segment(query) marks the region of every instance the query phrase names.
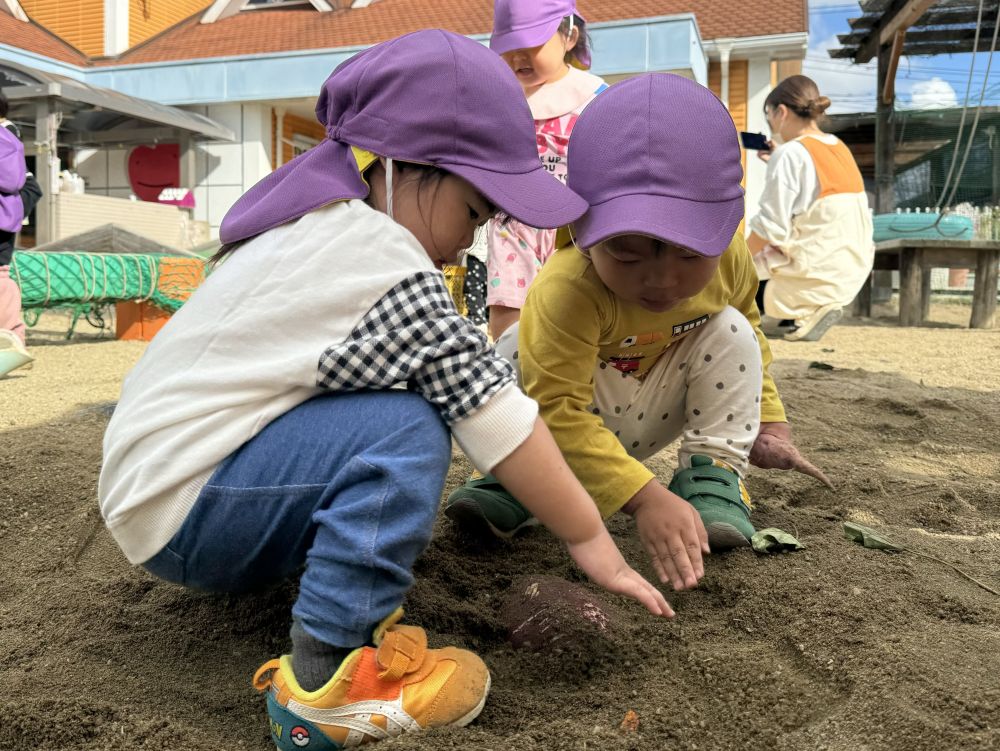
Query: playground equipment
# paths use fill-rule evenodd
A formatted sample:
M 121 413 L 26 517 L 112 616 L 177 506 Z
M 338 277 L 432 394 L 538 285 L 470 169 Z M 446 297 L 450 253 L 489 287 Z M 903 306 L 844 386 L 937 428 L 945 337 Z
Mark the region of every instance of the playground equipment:
M 25 321 L 29 327 L 36 323 L 42 310 L 54 308 L 68 309 L 73 313 L 67 338 L 71 337 L 81 315 L 97 328 L 105 328 L 104 310 L 111 304 L 116 304 L 117 338 L 149 339 L 184 302 L 204 279 L 206 274 L 205 261 L 199 258 L 156 254 L 93 253 L 18 251 L 13 256 L 10 274 L 21 290 Z

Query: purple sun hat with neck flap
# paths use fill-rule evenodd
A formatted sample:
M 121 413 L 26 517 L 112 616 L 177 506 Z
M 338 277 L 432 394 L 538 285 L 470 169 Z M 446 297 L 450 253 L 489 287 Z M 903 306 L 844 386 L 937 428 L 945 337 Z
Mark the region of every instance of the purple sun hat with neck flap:
M 327 139 L 257 183 L 237 201 L 224 218 L 219 233 L 223 244 L 247 239 L 335 201 L 368 196 L 368 188 L 359 171 L 351 146 L 394 160 L 433 165 L 467 180 L 500 210 L 530 227 L 555 228 L 572 222 L 586 210 L 586 203 L 545 170 L 538 157 L 532 117 L 520 85 L 506 64 L 481 44 L 459 35 L 441 30 L 425 30 L 409 34 L 365 50 L 337 67 L 322 87 L 316 110 L 319 122 L 326 127 Z
M 727 109 L 709 89 L 681 76 L 660 73 L 643 75 L 614 84 L 588 105 L 577 121 L 570 139 L 568 185 L 589 203 L 589 211 L 574 224 L 577 246 L 586 249 L 617 235 L 636 234 L 647 235 L 705 256 L 720 256 L 730 244 L 744 215 L 743 171 L 737 130 Z
M 544 45 L 554 36 L 563 20 L 569 17 L 573 18 L 573 23 L 583 24 L 586 20 L 577 12 L 575 0 L 494 0 L 494 23 L 490 41 L 490 48 L 499 55 L 519 49 L 528 49 Z M 590 69 L 591 61 L 589 51 L 579 46 L 572 53 L 582 69 Z

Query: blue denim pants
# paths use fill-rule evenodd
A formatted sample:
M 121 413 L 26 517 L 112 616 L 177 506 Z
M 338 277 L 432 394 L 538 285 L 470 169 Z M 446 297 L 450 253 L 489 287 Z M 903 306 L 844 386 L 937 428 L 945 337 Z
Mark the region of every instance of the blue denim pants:
M 153 575 L 188 587 L 217 592 L 244 592 L 268 587 L 298 574 L 305 563 L 293 615 L 311 636 L 334 646 L 354 648 L 370 641 L 373 628 L 400 605 L 413 582 L 412 565 L 429 542 L 451 456 L 450 434 L 437 411 L 422 397 L 402 390 L 322 394 L 277 418 L 218 466 L 182 526 L 165 548 L 143 565 Z

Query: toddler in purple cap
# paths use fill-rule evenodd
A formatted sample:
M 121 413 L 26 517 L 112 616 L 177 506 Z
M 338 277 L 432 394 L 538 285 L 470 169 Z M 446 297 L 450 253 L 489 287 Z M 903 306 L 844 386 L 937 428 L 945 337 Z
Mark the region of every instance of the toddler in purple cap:
M 513 70 L 525 94 L 534 120 L 539 157 L 547 171 L 566 182 L 568 145 L 573 128 L 584 107 L 607 86 L 602 79 L 590 73 L 590 45 L 583 19 L 577 12 L 575 0 L 497 0 L 494 4 L 494 26 L 489 45 Z M 555 249 L 555 230 L 543 229 L 516 221 L 490 222 L 488 231 L 485 279 L 490 332 L 495 340 L 519 317 L 529 287 L 539 270 Z
M 700 556 L 706 537 L 712 552 L 749 545 L 753 530 L 750 501 L 742 480 L 749 463 L 815 471 L 792 446 L 785 412 L 768 369 L 771 357 L 755 305 L 756 273 L 742 234 L 737 231 L 743 212 L 742 168 L 736 130 L 725 106 L 707 89 L 678 75 L 650 74 L 613 85 L 583 112 L 572 138 L 569 186 L 589 202 L 589 211 L 572 226 L 574 241 L 557 251 L 540 273 L 528 295 L 516 336 L 502 339 L 497 351 L 506 350 L 570 465 L 607 517 L 621 509 L 634 517 L 639 534 L 661 580 L 681 589 L 694 586 L 704 571 Z M 508 533 L 523 525 L 530 515 L 495 485 L 460 489 L 451 495 L 445 512 L 454 520 Z M 665 488 L 641 462 L 680 438 L 679 469 Z
M 561 540 L 587 575 L 611 591 L 634 597 L 656 615 L 673 615 L 661 593 L 626 564 L 603 525 L 597 507 L 567 466 L 533 402 L 518 389 L 511 366 L 490 349 L 483 333 L 457 313 L 439 269 L 471 244 L 474 231 L 499 210 L 535 226 L 552 227 L 578 219 L 586 205 L 538 162 L 529 111 L 514 76 L 495 54 L 467 38 L 441 31 L 422 31 L 368 49 L 338 67 L 323 86 L 316 110 L 328 138 L 253 187 L 228 213 L 221 228 L 225 260 L 161 331 L 128 377 L 106 434 L 99 492 L 102 513 L 113 536 L 131 562 L 168 581 L 208 591 L 245 591 L 298 577 L 299 589 L 292 611 L 292 653 L 261 666 L 253 682 L 266 696 L 272 739 L 279 749 L 333 749 L 427 728 L 468 724 L 481 712 L 490 684 L 489 672 L 476 654 L 456 648 L 429 649 L 423 629 L 399 623 L 415 560 L 429 541 L 451 455 L 451 436 L 481 470 L 493 472 Z

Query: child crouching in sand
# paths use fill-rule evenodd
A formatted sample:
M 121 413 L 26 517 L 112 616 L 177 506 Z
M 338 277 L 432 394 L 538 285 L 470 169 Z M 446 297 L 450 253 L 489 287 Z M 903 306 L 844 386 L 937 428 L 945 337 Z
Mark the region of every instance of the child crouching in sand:
M 573 225 L 576 241 L 555 252 L 530 289 L 517 332 L 504 336 L 496 348 L 518 367 L 526 393 L 539 403 L 541 413 L 570 465 L 606 517 L 620 510 L 633 516 L 640 537 L 660 578 L 679 589 L 695 586 L 703 571 L 699 554 L 706 538 L 713 553 L 749 544 L 754 531 L 750 499 L 742 480 L 752 457 L 759 465 L 810 469 L 792 445 L 784 409 L 768 369 L 771 356 L 755 304 L 757 273 L 738 227 L 743 214 L 742 170 L 736 130 L 726 109 L 708 89 L 676 75 L 650 74 L 613 85 L 583 111 L 570 142 L 569 186 L 588 201 L 589 211 Z M 506 535 L 531 522 L 531 515 L 506 494 L 498 477 L 469 482 L 450 496 L 445 513 L 458 522 Z M 641 462 L 681 437 L 677 472 L 665 488 Z

